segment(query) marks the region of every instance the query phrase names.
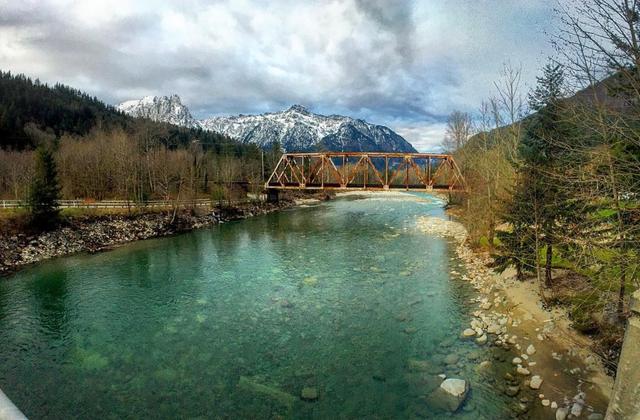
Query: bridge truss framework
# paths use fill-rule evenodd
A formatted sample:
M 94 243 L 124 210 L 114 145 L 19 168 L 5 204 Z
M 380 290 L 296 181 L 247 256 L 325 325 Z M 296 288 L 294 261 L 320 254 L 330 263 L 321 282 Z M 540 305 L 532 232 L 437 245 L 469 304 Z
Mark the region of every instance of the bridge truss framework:
M 438 190 L 445 191 L 465 191 L 465 183 L 459 168 L 451 155 L 426 153 L 348 152 L 321 152 L 317 153 L 284 153 L 265 185 L 266 189 L 287 190 L 391 190 L 422 191 Z

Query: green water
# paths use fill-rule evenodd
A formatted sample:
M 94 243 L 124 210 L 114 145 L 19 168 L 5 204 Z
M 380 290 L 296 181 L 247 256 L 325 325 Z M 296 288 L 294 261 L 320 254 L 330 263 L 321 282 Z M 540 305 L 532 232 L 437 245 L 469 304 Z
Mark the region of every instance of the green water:
M 466 283 L 450 275 L 451 270 L 461 271 L 450 243 L 415 230 L 417 216 L 443 214 L 441 201 L 426 195 L 382 195 L 366 199 L 344 199 L 231 223 L 175 237 L 139 242 L 105 253 L 64 258 L 34 266 L 0 282 L 0 386 L 29 418 L 380 418 L 445 417 L 425 400 L 438 373 L 469 379 L 472 389 L 468 401 L 453 417 L 494 419 L 508 416 L 508 403 L 492 385 L 501 372 L 477 373 L 479 361 L 507 357 L 457 337 L 468 321 L 472 291 Z M 408 359 L 429 360 L 430 373 L 409 371 Z M 312 402 L 299 399 L 302 388 L 315 387 L 319 398 Z M 457 363 L 446 365 L 445 358 L 453 353 L 460 357 Z

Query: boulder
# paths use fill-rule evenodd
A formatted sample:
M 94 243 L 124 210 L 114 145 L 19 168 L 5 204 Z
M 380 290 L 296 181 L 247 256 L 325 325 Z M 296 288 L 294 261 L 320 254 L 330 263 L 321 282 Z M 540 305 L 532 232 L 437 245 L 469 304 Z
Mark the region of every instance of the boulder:
M 470 386 L 466 380 L 455 378 L 449 378 L 444 380 L 438 388 L 433 391 L 427 399 L 428 404 L 437 409 L 450 412 L 452 413 L 457 411 L 464 402 L 468 394 Z
M 572 405 L 570 413 L 574 416 L 578 418 L 581 414 L 583 409 L 583 404 L 579 403 L 581 402 L 576 402 Z
M 569 413 L 569 409 L 566 407 L 561 407 L 556 410 L 555 416 L 556 420 L 565 420 L 567 417 Z
M 543 382 L 543 380 L 540 376 L 536 375 L 533 375 L 530 381 L 530 388 L 536 390 L 540 389 L 541 386 Z

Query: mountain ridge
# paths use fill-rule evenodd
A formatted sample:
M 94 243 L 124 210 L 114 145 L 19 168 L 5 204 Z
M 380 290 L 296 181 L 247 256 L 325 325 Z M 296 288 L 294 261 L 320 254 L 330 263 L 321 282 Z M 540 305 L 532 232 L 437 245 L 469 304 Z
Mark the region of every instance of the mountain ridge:
M 228 116 L 218 116 L 197 120 L 192 117 L 187 107 L 183 105 L 178 95 L 168 96 L 148 96 L 138 100 L 125 101 L 115 107 L 121 111 L 135 117 L 143 117 L 193 128 L 199 128 L 220 133 L 244 143 L 250 143 L 266 148 L 277 142 L 287 151 L 315 151 L 320 150 L 416 152 L 415 148 L 402 137 L 386 126 L 369 123 L 365 120 L 333 114 L 328 116 L 311 112 L 307 107 L 295 104 L 282 111 L 259 114 L 243 114 Z

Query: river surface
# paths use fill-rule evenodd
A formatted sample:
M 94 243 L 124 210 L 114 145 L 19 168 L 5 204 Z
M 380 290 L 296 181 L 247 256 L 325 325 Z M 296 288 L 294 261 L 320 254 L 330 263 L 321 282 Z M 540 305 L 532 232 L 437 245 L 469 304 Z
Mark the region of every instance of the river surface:
M 36 265 L 0 281 L 0 387 L 30 419 L 109 418 L 433 418 L 450 417 L 425 399 L 438 384 L 437 374 L 468 379 L 472 388 L 465 405 L 452 416 L 456 418 L 493 419 L 508 417 L 510 401 L 493 387 L 506 356 L 493 354 L 496 350 L 459 339 L 460 331 L 468 325 L 473 290 L 455 274 L 464 271 L 455 257 L 453 243 L 417 231 L 416 218 L 425 215 L 444 217 L 441 201 L 432 196 L 389 193 L 361 199 L 347 198 L 266 215 L 177 236 L 144 241 L 99 254 L 62 258 Z M 300 399 L 303 388 L 311 388 L 318 393 L 315 402 Z M 480 372 L 477 365 L 485 359 L 494 362 L 490 372 Z

